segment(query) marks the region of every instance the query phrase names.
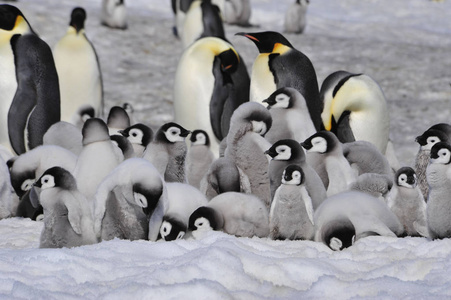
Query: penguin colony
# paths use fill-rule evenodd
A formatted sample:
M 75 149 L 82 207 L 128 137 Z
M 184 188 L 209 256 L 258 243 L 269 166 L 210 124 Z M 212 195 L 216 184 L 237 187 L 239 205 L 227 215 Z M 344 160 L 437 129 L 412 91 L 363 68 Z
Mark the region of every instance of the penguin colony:
M 54 248 L 82 246 L 116 238 L 132 240 L 169 241 L 177 239 L 199 239 L 213 229 L 241 237 L 256 237 L 283 240 L 311 240 L 325 244 L 333 250 L 342 250 L 364 237 L 374 235 L 397 237 L 416 236 L 438 239 L 451 238 L 451 124 L 437 123 L 416 138 L 419 148 L 414 167 L 400 166 L 391 150 L 388 134 L 390 123 L 385 96 L 379 85 L 369 75 L 338 71 L 331 73 L 319 87 L 313 63 L 280 33 L 273 31 L 235 33 L 251 41 L 258 50 L 250 75 L 238 51 L 225 37 L 223 22 L 249 27 L 250 1 L 174 0 L 173 4 L 175 24 L 174 34 L 183 41 L 184 49 L 175 75 L 174 94 L 174 121 L 154 127 L 134 120 L 130 103 L 111 107 L 107 118 L 103 120 L 103 96 L 102 77 L 95 50 L 85 32 L 86 11 L 78 6 L 72 11 L 68 31 L 53 50 L 38 36 L 19 9 L 10 5 L 0 5 L 0 84 L 1 92 L 0 218 L 27 217 L 44 223 L 39 247 Z M 103 0 L 101 25 L 127 30 L 125 2 Z M 285 33 L 302 33 L 306 24 L 305 18 L 308 1 L 297 0 L 287 14 Z

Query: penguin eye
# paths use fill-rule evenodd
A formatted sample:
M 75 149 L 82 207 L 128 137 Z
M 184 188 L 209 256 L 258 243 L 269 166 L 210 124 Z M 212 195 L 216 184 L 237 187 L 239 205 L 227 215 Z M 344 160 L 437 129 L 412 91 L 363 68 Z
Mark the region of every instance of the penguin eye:
M 145 208 L 149 205 L 148 204 L 147 200 L 145 196 L 139 193 L 135 192 L 134 195 L 134 199 L 137 205 L 143 208 Z
M 133 137 L 136 137 L 137 135 L 136 131 L 135 133 L 134 131 L 132 134 Z
M 440 139 L 434 136 L 432 137 L 428 137 L 427 140 L 427 144 L 434 144 L 440 141 Z
M 404 174 L 403 174 L 399 177 L 400 181 L 405 182 L 407 180 L 407 176 Z
M 46 175 L 42 177 L 41 181 L 41 185 L 43 189 L 53 187 L 55 186 L 54 177 L 50 175 Z
M 30 190 L 33 185 L 35 181 L 34 179 L 26 179 L 22 184 L 20 188 L 22 188 L 20 189 L 25 192 L 29 190 Z

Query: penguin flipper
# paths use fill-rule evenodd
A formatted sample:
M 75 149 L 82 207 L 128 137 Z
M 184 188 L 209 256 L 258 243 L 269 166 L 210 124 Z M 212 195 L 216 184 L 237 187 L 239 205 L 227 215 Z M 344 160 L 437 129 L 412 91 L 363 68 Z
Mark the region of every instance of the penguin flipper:
M 231 84 L 230 85 L 231 80 L 229 75 L 221 71 L 221 62 L 219 58 L 215 58 L 213 64 L 213 74 L 215 78 L 214 88 L 212 94 L 210 101 L 210 123 L 212 127 L 213 132 L 218 140 L 222 140 L 224 138 L 222 128 L 223 111 L 225 103 L 229 97 L 229 91 Z
M 82 234 L 81 225 L 82 209 L 81 211 L 80 203 L 73 197 L 69 197 L 69 199 L 65 198 L 63 198 L 63 202 L 66 207 L 68 211 L 68 219 L 71 226 L 74 231 L 78 234 Z
M 350 119 L 350 112 L 346 110 L 341 116 L 336 125 L 336 129 L 332 131 L 336 134 L 341 143 L 354 142 L 355 138 L 349 123 Z
M 377 235 L 391 237 L 397 237 L 395 233 L 385 224 L 380 220 L 376 217 L 372 215 L 365 214 L 360 216 L 354 216 L 350 217 L 351 222 L 353 223 L 356 229 L 356 240 L 363 237 L 371 235 Z

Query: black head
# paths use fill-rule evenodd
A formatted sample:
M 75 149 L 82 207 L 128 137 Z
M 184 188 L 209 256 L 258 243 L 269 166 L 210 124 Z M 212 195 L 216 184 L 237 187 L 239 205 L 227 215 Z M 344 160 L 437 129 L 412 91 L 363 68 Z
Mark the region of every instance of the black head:
M 151 187 L 144 186 L 144 184 L 138 183 L 133 185 L 134 200 L 138 206 L 142 207 L 143 211 L 146 215 L 151 216 L 157 205 L 163 193 L 163 183 L 161 182 Z
M 221 68 L 222 72 L 231 73 L 235 72 L 237 69 L 240 62 L 238 54 L 232 49 L 228 49 L 228 50 L 222 52 L 218 55 L 217 56 L 219 59 L 221 63 Z
M 410 185 L 408 186 L 416 185 L 417 181 L 416 173 L 415 172 L 413 168 L 409 167 L 403 167 L 399 169 L 398 169 L 395 175 L 395 181 L 398 186 L 401 186 L 405 184 Z
M 121 131 L 119 131 L 124 137 L 128 138 L 131 143 L 135 143 L 143 145 L 145 148 L 152 140 L 154 135 L 153 131 L 150 127 L 146 125 L 141 123 L 137 123 Z
M 254 42 L 258 49 L 260 53 L 272 53 L 275 45 L 280 44 L 293 48 L 290 42 L 281 34 L 277 32 L 271 31 L 265 31 L 267 32 L 246 33 L 242 32 L 234 34 L 244 36 Z
M 111 141 L 115 142 L 118 147 L 124 155 L 124 157 L 129 157 L 133 156 L 134 151 L 133 147 L 128 139 L 125 137 L 124 136 L 115 134 L 110 136 Z
M 77 189 L 76 181 L 74 177 L 70 172 L 63 168 L 59 167 L 53 167 L 46 170 L 39 179 L 35 182 L 34 186 L 44 189 L 49 188 L 58 187 L 67 190 L 73 190 Z
M 190 137 L 190 141 L 192 144 L 196 144 L 196 142 L 199 144 L 204 144 L 202 145 L 210 146 L 210 140 L 208 135 L 204 130 L 198 129 L 192 132 Z
M 443 142 L 439 142 L 434 145 L 431 150 L 430 157 L 432 159 L 436 160 L 440 160 L 439 162 L 446 165 L 451 163 L 451 145 L 447 143 Z
M 177 219 L 170 216 L 165 216 L 164 215 L 162 224 L 160 228 L 160 236 L 163 240 L 168 241 L 179 239 L 183 237 L 187 230 L 187 229 L 186 225 Z
M 303 142 L 301 143 L 302 147 L 309 151 L 313 151 L 321 153 L 327 153 L 336 147 L 339 142 L 337 137 L 331 132 L 327 131 L 319 131 L 311 136 Z
M 194 231 L 205 225 L 205 224 L 202 219 L 206 219 L 213 230 L 217 230 L 218 229 L 218 225 L 216 221 L 215 215 L 215 211 L 212 208 L 204 206 L 200 207 L 194 211 L 191 215 L 189 219 L 189 230 Z
M 279 89 L 274 92 L 266 99 L 261 102 L 269 104 L 268 105 L 268 109 L 272 108 L 272 107 L 278 103 L 281 104 L 283 103 L 284 108 L 288 109 L 293 107 L 293 100 L 292 90 L 289 89 L 291 88 L 284 87 Z
M 10 31 L 14 29 L 18 17 L 22 17 L 25 21 L 26 20 L 24 15 L 22 13 L 17 7 L 10 5 L 6 4 L 2 4 L 1 6 L 0 4 L 0 29 L 7 30 L 5 31 Z
M 83 8 L 79 7 L 77 7 L 72 10 L 70 23 L 68 24 L 73 27 L 74 27 L 77 33 L 84 29 L 84 23 L 86 19 L 86 12 Z
M 286 182 L 293 182 L 293 180 L 296 180 L 296 185 L 299 185 L 304 183 L 305 182 L 305 178 L 303 170 L 299 165 L 290 165 L 285 168 L 285 169 L 283 173 L 283 181 Z
M 83 141 L 83 145 L 86 145 L 95 142 L 102 141 L 110 140 L 108 128 L 104 121 L 102 119 L 96 118 L 89 118 L 84 124 L 82 130 Z
M 19 197 L 22 197 L 25 193 L 31 189 L 36 180 L 35 170 L 29 170 L 18 172 L 10 172 L 10 177 L 11 183 L 16 193 Z
M 270 129 L 272 125 L 272 119 L 271 114 L 265 109 L 261 110 L 259 109 L 255 109 L 257 110 L 252 110 L 249 115 L 244 119 L 249 122 L 253 121 L 262 122 L 266 124 L 266 131 L 267 133 Z
M 416 137 L 415 141 L 421 146 L 427 146 L 425 145 L 430 144 L 432 145 L 438 142 L 448 142 L 448 135 L 443 132 L 437 129 L 429 129 L 426 131 L 421 135 L 417 137 Z
M 171 143 L 174 143 L 178 141 L 184 141 L 184 140 L 191 132 L 187 130 L 180 125 L 174 122 L 170 122 L 161 126 L 156 133 L 155 138 L 155 140 L 159 141 L 163 141 Z
M 115 128 L 128 128 L 130 125 L 130 120 L 129 116 L 127 112 L 123 107 L 117 106 L 113 106 L 110 110 L 107 119 L 107 123 L 108 127 Z
M 304 151 L 301 146 L 297 141 L 290 139 L 284 139 L 278 141 L 272 145 L 270 149 L 269 149 L 264 153 L 270 156 L 274 159 L 277 156 L 279 156 L 280 160 L 289 160 L 297 158 L 301 158 L 305 156 Z M 287 159 L 282 159 L 285 158 Z

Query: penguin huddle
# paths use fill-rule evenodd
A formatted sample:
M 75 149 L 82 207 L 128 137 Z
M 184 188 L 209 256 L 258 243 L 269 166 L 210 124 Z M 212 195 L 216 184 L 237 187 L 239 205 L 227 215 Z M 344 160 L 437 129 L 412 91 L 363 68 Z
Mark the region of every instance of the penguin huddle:
M 367 236 L 376 235 L 392 237 L 419 236 L 435 239 L 451 237 L 449 197 L 451 190 L 451 125 L 443 123 L 433 125 L 416 139 L 420 146 L 414 167 L 400 166 L 391 150 L 388 134 L 390 125 L 387 101 L 379 84 L 368 75 L 339 71 L 333 72 L 319 86 L 314 64 L 281 33 L 273 31 L 236 33 L 251 41 L 258 50 L 250 75 L 237 48 L 227 40 L 220 12 L 222 7 L 239 1 L 197 1 L 174 1 L 176 15 L 184 13 L 183 27 L 176 27 L 185 48 L 174 75 L 174 120 L 157 126 L 133 121 L 129 105 L 111 107 L 107 118 L 103 119 L 104 108 L 102 78 L 97 56 L 85 33 L 86 12 L 81 8 L 73 9 L 67 34 L 52 51 L 35 33 L 21 12 L 11 6 L 0 5 L 3 20 L 0 35 L 8 37 L 9 44 L 0 46 L 5 71 L 19 72 L 16 81 L 0 77 L 0 84 L 9 93 L 3 93 L 6 115 L 1 117 L 7 131 L 1 134 L 3 146 L 11 148 L 17 155 L 2 155 L 0 217 L 27 217 L 45 222 L 39 246 L 56 248 L 88 245 L 116 238 L 129 240 L 170 241 L 180 239 L 199 239 L 211 229 L 240 237 L 255 237 L 282 240 L 311 240 L 322 243 L 334 250 L 342 250 Z M 107 19 L 106 10 L 124 5 L 123 1 L 104 1 L 103 25 L 125 29 L 126 23 Z M 70 43 L 80 45 L 83 63 L 63 49 Z M 242 1 L 244 18 L 229 23 L 249 26 L 249 1 Z M 22 53 L 30 47 L 43 65 L 36 65 Z M 22 103 L 30 85 L 39 87 L 32 96 L 34 103 Z M 70 63 L 82 65 L 89 75 L 64 70 L 74 68 Z M 33 72 L 38 69 L 46 85 L 38 86 Z M 89 91 L 89 95 L 76 95 L 68 90 Z M 304 29 L 287 29 L 287 32 L 300 32 Z M 74 81 L 87 88 L 75 88 Z M 67 102 L 75 106 L 66 110 Z M 18 67 L 11 67 L 11 59 Z M 296 1 L 303 5 L 309 1 Z

